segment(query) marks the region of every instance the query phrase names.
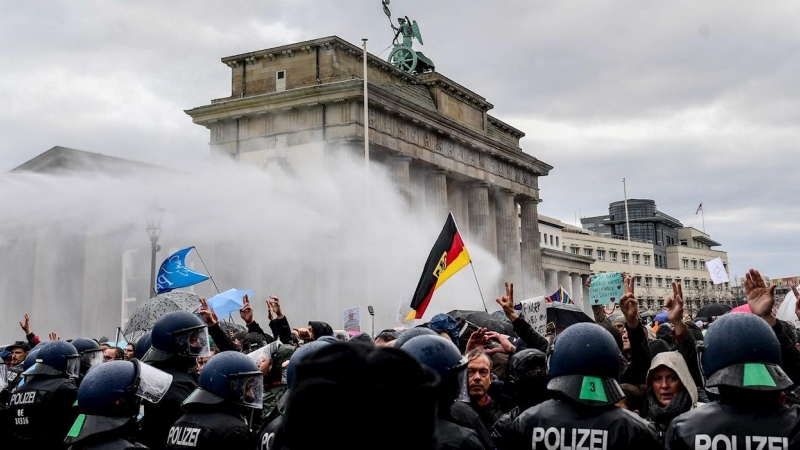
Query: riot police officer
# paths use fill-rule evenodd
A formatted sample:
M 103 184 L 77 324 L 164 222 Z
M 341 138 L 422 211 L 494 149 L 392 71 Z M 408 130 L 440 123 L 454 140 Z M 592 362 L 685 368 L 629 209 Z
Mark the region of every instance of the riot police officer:
M 250 418 L 253 410 L 262 408 L 263 382 L 263 375 L 253 361 L 242 353 L 227 351 L 216 355 L 206 364 L 200 376 L 199 387 L 184 401 L 184 408 L 187 412 L 170 428 L 166 442 L 166 449 L 175 449 L 190 448 L 217 450 L 223 448 L 248 449 L 255 450 L 257 446 L 255 438 L 251 433 L 245 417 Z
M 781 350 L 778 338 L 773 330 L 765 321 L 754 314 L 724 314 L 710 326 L 704 340 L 705 345 L 701 360 L 707 387 L 716 387 L 719 391 L 719 399 L 688 412 L 674 419 L 667 430 L 665 444 L 666 449 L 707 449 L 716 448 L 739 449 L 791 449 L 800 448 L 800 405 L 785 406 L 781 402 L 782 391 L 794 384 L 781 367 Z
M 556 338 L 550 360 L 550 379 L 547 388 L 554 393 L 554 398 L 526 410 L 510 425 L 507 440 L 497 443 L 499 449 L 546 448 L 573 448 L 640 449 L 659 448 L 659 443 L 653 431 L 644 420 L 634 414 L 614 405 L 624 396 L 618 382 L 620 375 L 620 350 L 610 333 L 597 324 L 581 323 L 570 326 Z
M 149 349 L 151 345 L 151 331 L 148 331 L 139 337 L 135 344 L 134 349 L 134 358 L 140 360 L 141 360 Z
M 74 346 L 61 340 L 48 343 L 39 350 L 34 364 L 23 373 L 24 381 L 12 394 L 9 403 L 9 414 L 13 423 L 13 434 L 17 444 L 30 448 L 54 449 L 65 448 L 64 439 L 75 418 L 71 408 L 77 397 L 77 387 L 73 380 L 79 374 L 80 357 Z
M 103 363 L 103 352 L 98 343 L 92 339 L 86 338 L 79 338 L 73 340 L 71 343 L 76 349 L 81 356 L 80 371 L 79 377 L 76 379 L 76 383 L 79 387 L 83 379 L 90 369 Z
M 135 444 L 132 438 L 137 428 L 136 418 L 140 408 L 141 398 L 156 404 L 166 392 L 172 380 L 171 375 L 135 360 L 133 361 L 113 361 L 97 366 L 87 373 L 78 391 L 78 410 L 80 414 L 67 435 L 65 441 L 72 450 L 113 450 L 140 449 L 145 447 Z
M 164 448 L 170 428 L 183 414 L 181 404 L 197 387 L 195 378 L 190 374 L 196 363 L 196 358 L 210 355 L 210 351 L 207 327 L 197 316 L 188 312 L 176 311 L 162 316 L 154 325 L 151 335 L 151 347 L 143 357 L 143 361 L 171 375 L 173 379 L 168 392 L 158 404 L 145 403 L 139 441 L 154 449 Z
M 538 349 L 523 349 L 511 356 L 507 363 L 507 379 L 503 386 L 504 394 L 517 404 L 509 412 L 500 417 L 491 429 L 492 439 L 496 442 L 503 441 L 508 432 L 509 427 L 518 416 L 527 409 L 548 399 L 547 386 L 548 380 L 546 354 Z
M 467 382 L 467 359 L 463 357 L 455 345 L 439 336 L 433 336 L 422 335 L 410 339 L 402 345 L 401 350 L 408 352 L 424 365 L 436 372 L 440 376 L 440 381 L 437 391 L 437 405 L 438 417 L 436 425 L 439 449 L 476 449 L 493 448 L 493 446 L 486 447 L 480 440 L 478 434 L 473 429 L 460 425 L 453 417 L 451 410 L 455 404 L 460 404 L 469 408 L 464 402 L 469 400 Z

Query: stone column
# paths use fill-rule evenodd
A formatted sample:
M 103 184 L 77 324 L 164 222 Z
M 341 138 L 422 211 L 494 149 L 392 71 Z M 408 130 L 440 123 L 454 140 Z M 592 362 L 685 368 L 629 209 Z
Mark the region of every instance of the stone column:
M 543 292 L 537 294 L 539 295 L 550 295 L 558 289 L 558 271 L 551 269 L 544 269 L 545 280 Z
M 437 169 L 431 172 L 427 175 L 427 189 L 428 211 L 443 222 L 449 211 L 447 193 L 447 180 L 446 171 Z
M 407 207 L 410 207 L 411 203 L 411 191 L 410 166 L 411 158 L 404 156 L 392 156 L 388 158 L 387 163 L 389 166 L 392 178 L 399 193 L 404 200 Z
M 567 292 L 571 291 L 572 284 L 571 283 L 570 274 L 565 271 L 558 271 L 558 286 L 556 286 L 556 290 L 560 286 L 564 288 Z M 546 295 L 552 294 L 552 292 L 548 292 Z
M 485 249 L 489 250 L 492 248 L 489 239 L 489 220 L 490 216 L 489 207 L 488 184 L 484 183 L 476 183 L 469 186 L 468 197 L 469 227 L 472 241 L 477 243 Z
M 571 286 L 570 295 L 576 305 L 580 305 L 583 300 L 582 290 L 581 283 L 582 282 L 580 274 L 574 273 L 570 273 L 571 282 Z
M 545 287 L 545 278 L 542 266 L 542 261 L 538 223 L 537 200 L 532 198 L 526 198 L 520 201 L 521 211 L 521 266 L 524 298 L 528 298 L 538 295 L 544 295 Z
M 516 204 L 513 191 L 503 189 L 495 192 L 496 210 L 497 248 L 498 257 L 503 266 L 502 280 L 517 283 L 521 283 L 520 266 L 521 262 L 520 255 L 520 241 L 518 227 L 518 221 Z

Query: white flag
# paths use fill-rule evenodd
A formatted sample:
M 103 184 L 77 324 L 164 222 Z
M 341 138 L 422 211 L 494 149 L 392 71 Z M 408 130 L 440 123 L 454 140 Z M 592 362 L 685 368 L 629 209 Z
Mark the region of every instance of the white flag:
M 729 277 L 725 269 L 723 261 L 719 257 L 706 262 L 706 267 L 709 273 L 711 278 L 714 285 L 723 284 L 721 283 L 730 282 Z
M 785 296 L 783 301 L 780 306 L 776 315 L 779 320 L 789 321 L 790 323 L 794 323 L 797 321 L 797 317 L 795 313 L 795 309 L 797 300 L 792 290 L 790 289 Z

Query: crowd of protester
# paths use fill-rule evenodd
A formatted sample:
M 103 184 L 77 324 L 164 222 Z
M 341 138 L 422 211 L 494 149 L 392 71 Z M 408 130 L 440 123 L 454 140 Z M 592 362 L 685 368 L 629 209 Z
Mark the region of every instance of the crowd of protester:
M 672 283 L 673 295 L 664 299 L 667 321 L 651 324 L 641 317 L 633 279 L 624 277 L 625 293 L 618 301 L 619 313 L 608 316 L 595 309 L 596 322 L 550 327 L 542 336 L 516 311 L 512 283 L 496 301 L 514 332 L 506 335 L 440 313 L 428 322 L 409 329 L 386 329 L 376 335 L 339 333 L 324 321 L 310 321 L 306 327 L 292 327 L 275 296 L 267 299 L 269 333 L 256 322 L 247 296 L 239 313 L 247 330 L 236 332 L 224 327 L 203 299 L 198 312 L 168 312 L 134 343 L 85 338 L 63 340 L 53 332 L 45 342 L 32 331 L 28 314 L 20 325 L 26 338 L 3 348 L 0 381 L 0 429 L 9 448 L 54 449 L 308 449 L 327 448 L 368 449 L 800 449 L 800 353 L 796 326 L 774 318 L 774 286 L 767 286 L 756 269 L 746 275 L 745 288 L 751 313 L 731 313 L 697 322 L 684 313 L 681 284 Z

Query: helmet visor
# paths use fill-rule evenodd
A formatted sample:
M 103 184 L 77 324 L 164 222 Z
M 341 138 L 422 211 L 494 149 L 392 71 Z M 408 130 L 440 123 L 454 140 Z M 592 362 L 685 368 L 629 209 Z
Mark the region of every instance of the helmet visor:
M 4 390 L 8 385 L 7 374 L 7 368 L 4 364 L 0 364 L 0 391 Z
M 67 357 L 67 361 L 66 368 L 65 372 L 68 377 L 73 378 L 78 378 L 80 374 L 81 355 L 76 354 Z
M 247 373 L 228 375 L 229 383 L 229 391 L 231 398 L 237 405 L 259 409 L 263 408 L 263 375 L 259 372 L 251 372 Z
M 209 336 L 207 327 L 203 326 L 198 328 L 189 329 L 175 334 L 176 349 L 184 356 L 197 357 L 210 356 L 210 351 Z
M 267 345 L 249 353 L 247 355 L 256 365 L 260 370 L 263 364 L 267 363 L 273 359 L 277 351 L 281 344 L 278 340 Z
M 88 350 L 84 352 L 81 356 L 81 364 L 85 367 L 87 367 L 87 371 L 92 368 L 104 362 L 103 351 L 99 349 L 94 350 Z
M 469 392 L 469 377 L 467 368 L 468 362 L 467 357 L 462 357 L 462 358 L 458 366 L 452 370 L 457 371 L 457 380 L 459 388 L 457 399 L 459 401 L 468 403 L 470 401 Z
M 168 390 L 172 382 L 173 377 L 169 374 L 153 367 L 147 364 L 136 362 L 139 366 L 139 382 L 136 395 L 151 403 L 157 403 L 161 400 Z

